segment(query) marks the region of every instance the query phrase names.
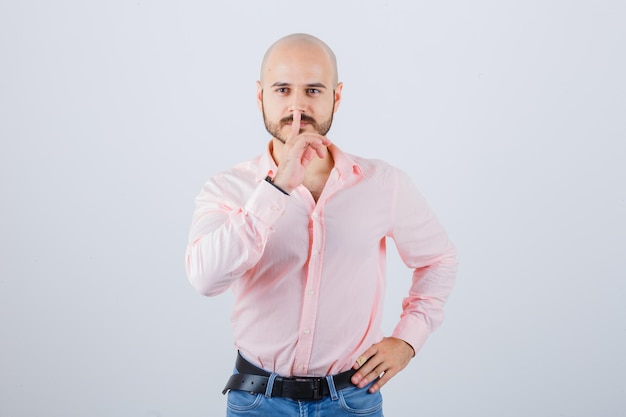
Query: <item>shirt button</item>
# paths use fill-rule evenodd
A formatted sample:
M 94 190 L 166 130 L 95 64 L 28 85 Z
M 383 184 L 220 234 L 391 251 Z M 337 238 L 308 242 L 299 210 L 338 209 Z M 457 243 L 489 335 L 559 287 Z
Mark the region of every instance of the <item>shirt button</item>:
M 312 215 L 312 217 L 316 219 L 318 216 L 318 215 L 315 211 Z
M 312 296 L 313 294 L 314 296 L 315 291 L 313 289 L 309 289 L 307 292 L 307 294 Z
M 304 334 L 310 334 L 310 330 L 309 329 L 305 329 L 304 332 Z

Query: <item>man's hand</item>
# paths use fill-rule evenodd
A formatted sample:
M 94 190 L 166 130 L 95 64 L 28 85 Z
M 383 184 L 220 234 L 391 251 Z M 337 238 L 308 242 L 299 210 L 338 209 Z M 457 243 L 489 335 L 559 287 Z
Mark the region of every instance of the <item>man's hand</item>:
M 411 359 L 415 354 L 413 348 L 406 342 L 397 338 L 390 337 L 384 339 L 378 343 L 373 345 L 361 355 L 353 367 L 359 371 L 352 378 L 352 382 L 361 389 L 380 376 L 379 380 L 368 389 L 372 393 L 376 392 L 400 371 L 406 367 Z
M 326 146 L 330 145 L 330 140 L 324 136 L 314 133 L 307 132 L 300 134 L 301 120 L 301 113 L 294 110 L 291 132 L 289 137 L 283 147 L 277 172 L 273 180 L 274 184 L 289 193 L 303 182 L 305 175 L 306 169 L 316 155 L 321 158 L 325 158 L 327 150 Z

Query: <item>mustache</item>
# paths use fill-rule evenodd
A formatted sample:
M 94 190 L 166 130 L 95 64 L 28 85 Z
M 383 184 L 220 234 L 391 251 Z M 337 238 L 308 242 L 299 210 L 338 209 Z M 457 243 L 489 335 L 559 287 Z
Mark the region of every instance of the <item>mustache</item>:
M 301 122 L 305 122 L 310 124 L 314 126 L 317 126 L 315 119 L 307 115 L 303 114 L 301 114 Z M 283 124 L 292 123 L 293 121 L 293 116 L 287 116 L 279 121 Z

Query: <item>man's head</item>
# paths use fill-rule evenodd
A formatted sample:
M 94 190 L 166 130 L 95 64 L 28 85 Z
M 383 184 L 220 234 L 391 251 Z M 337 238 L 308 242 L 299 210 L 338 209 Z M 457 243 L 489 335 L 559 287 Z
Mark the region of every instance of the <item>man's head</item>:
M 338 81 L 337 67 L 335 55 L 327 45 L 316 37 L 306 34 L 292 34 L 280 39 L 270 46 L 264 57 L 261 68 L 260 81 L 257 82 L 257 99 L 259 108 L 263 113 L 266 128 L 273 137 L 284 143 L 287 139 L 294 111 L 301 112 L 301 131 L 308 131 L 326 135 L 332 124 L 333 115 L 340 103 L 342 86 Z

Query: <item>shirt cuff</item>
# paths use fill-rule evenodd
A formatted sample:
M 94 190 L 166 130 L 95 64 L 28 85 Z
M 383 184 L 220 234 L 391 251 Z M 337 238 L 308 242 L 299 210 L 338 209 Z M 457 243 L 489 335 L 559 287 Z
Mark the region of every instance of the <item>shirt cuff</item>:
M 421 319 L 411 315 L 407 315 L 402 318 L 393 331 L 392 336 L 401 339 L 410 344 L 416 354 L 424 345 L 431 332 L 429 325 Z
M 258 185 L 245 205 L 245 210 L 252 214 L 264 223 L 268 225 L 273 225 L 284 212 L 290 197 L 276 189 L 273 185 L 268 182 L 263 180 Z

